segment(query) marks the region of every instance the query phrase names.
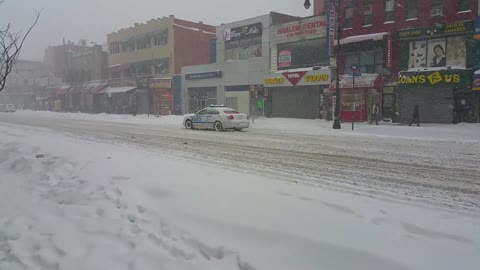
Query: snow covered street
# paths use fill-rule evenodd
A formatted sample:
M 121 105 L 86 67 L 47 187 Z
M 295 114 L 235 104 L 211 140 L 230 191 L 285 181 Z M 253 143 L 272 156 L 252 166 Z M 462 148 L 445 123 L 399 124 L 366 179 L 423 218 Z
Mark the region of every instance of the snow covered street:
M 251 129 L 243 132 L 216 132 L 186 130 L 181 125 L 181 117 L 148 118 L 144 117 L 21 112 L 0 115 L 0 269 L 302 269 L 477 269 L 479 264 L 480 236 L 480 129 L 479 125 L 409 127 L 389 125 L 375 126 L 359 124 L 353 132 L 345 125 L 341 131 L 330 130 L 331 123 L 311 120 L 258 119 Z

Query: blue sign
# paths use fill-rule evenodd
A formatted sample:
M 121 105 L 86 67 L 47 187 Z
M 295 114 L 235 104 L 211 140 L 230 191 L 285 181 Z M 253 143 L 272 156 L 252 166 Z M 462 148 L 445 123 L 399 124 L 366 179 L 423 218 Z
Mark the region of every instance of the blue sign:
M 207 79 L 218 78 L 222 77 L 222 71 L 218 70 L 216 71 L 199 73 L 185 74 L 185 79 L 188 80 L 196 80 Z

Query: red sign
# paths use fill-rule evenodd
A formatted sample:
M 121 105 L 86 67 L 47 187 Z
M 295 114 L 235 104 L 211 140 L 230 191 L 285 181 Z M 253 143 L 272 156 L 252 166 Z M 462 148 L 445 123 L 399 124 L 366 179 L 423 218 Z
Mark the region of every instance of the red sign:
M 151 89 L 168 89 L 172 88 L 171 85 L 171 79 L 161 79 L 153 78 L 151 79 L 150 80 L 149 85 Z
M 392 64 L 392 38 L 391 34 L 387 34 L 386 37 L 386 58 L 385 65 L 387 68 L 391 68 Z
M 303 71 L 299 72 L 285 72 L 281 74 L 294 86 L 300 81 L 307 72 L 308 71 Z
M 279 52 L 278 59 L 278 67 L 284 68 L 285 67 L 289 67 L 291 66 L 292 54 L 292 49 L 287 49 Z
M 301 24 L 290 25 L 278 28 L 277 33 L 278 36 L 286 36 L 286 38 L 290 38 L 299 37 L 307 35 L 312 35 L 317 34 L 318 29 L 325 29 L 326 27 L 326 21 L 323 19 L 322 19 L 314 21 L 308 22 Z

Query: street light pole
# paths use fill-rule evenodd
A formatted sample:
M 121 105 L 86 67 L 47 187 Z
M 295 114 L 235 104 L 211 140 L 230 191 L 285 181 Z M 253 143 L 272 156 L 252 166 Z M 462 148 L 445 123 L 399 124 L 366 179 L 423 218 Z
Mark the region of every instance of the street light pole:
M 337 45 L 335 49 L 336 73 L 336 94 L 335 112 L 334 116 L 333 129 L 341 129 L 340 118 L 340 108 L 341 110 L 340 101 L 340 82 L 339 84 L 340 76 L 340 67 L 339 63 L 340 47 L 340 14 L 341 0 L 330 0 L 331 2 L 330 8 L 335 8 L 336 23 L 335 27 L 337 28 L 336 30 Z
M 329 9 L 334 8 L 335 10 L 335 26 L 330 25 L 329 27 L 336 27 L 336 38 L 337 44 L 335 52 L 336 70 L 336 80 L 335 109 L 333 125 L 333 129 L 341 129 L 340 118 L 340 90 L 339 79 L 340 75 L 339 66 L 340 44 L 340 12 L 342 0 L 329 0 Z M 307 10 L 311 5 L 309 0 L 305 0 L 304 6 Z

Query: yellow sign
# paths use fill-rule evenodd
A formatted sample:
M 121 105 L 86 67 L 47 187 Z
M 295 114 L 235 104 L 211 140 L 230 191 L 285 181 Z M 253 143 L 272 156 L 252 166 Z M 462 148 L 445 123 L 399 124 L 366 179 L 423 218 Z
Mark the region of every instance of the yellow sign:
M 460 83 L 460 79 L 461 79 L 460 75 L 456 74 L 446 74 L 443 76 L 437 71 L 427 76 L 425 75 L 412 75 L 408 76 L 404 75 L 400 77 L 399 78 L 398 82 L 402 84 L 426 84 L 428 81 L 428 84 L 433 85 L 437 84 L 441 82 L 448 83 Z
M 307 83 L 322 82 L 329 82 L 330 80 L 330 79 L 328 74 L 322 74 L 318 75 L 308 75 L 304 77 L 304 81 Z
M 284 82 L 284 78 L 280 77 L 278 78 L 268 78 L 264 79 L 264 85 L 274 85 L 283 84 Z

